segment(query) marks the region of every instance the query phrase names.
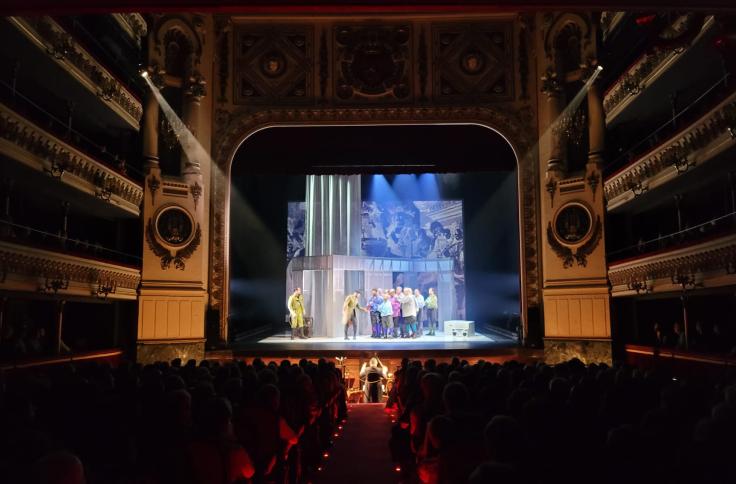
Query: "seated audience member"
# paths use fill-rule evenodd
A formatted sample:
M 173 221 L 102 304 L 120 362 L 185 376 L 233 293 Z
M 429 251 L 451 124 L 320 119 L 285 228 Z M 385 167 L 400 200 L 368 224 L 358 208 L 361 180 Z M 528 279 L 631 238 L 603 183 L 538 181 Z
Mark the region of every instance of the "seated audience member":
M 82 463 L 77 456 L 65 451 L 57 451 L 48 454 L 41 458 L 36 464 L 39 484 L 86 484 L 85 472 Z
M 214 397 L 207 402 L 200 416 L 201 420 L 198 425 L 198 435 L 191 444 L 189 450 L 193 473 L 193 482 L 197 484 L 220 483 L 235 483 L 252 478 L 256 470 L 248 454 L 235 440 L 231 421 L 232 411 L 230 404 L 225 398 Z
M 686 350 L 688 347 L 687 335 L 686 334 L 683 325 L 679 322 L 675 322 L 673 325 L 673 333 L 672 346 L 679 350 Z

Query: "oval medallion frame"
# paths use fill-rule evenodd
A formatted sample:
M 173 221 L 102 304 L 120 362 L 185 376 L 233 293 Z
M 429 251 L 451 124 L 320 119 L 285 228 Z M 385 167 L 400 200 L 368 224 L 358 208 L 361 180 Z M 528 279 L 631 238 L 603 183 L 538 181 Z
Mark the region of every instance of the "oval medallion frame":
M 554 236 L 560 243 L 569 246 L 577 246 L 583 243 L 590 238 L 594 227 L 594 219 L 592 210 L 584 203 L 580 201 L 572 201 L 561 206 L 554 216 L 552 224 Z M 567 233 L 563 232 L 567 229 Z
M 173 248 L 179 248 L 185 246 L 191 242 L 195 235 L 196 227 L 194 218 L 190 212 L 180 205 L 173 204 L 169 204 L 159 208 L 154 217 L 154 225 L 156 237 L 164 244 Z

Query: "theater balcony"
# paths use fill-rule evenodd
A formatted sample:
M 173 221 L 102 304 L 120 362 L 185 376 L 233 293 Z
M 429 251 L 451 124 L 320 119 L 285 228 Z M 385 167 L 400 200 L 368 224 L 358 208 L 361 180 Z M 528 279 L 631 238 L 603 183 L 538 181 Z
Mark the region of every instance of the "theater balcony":
M 638 256 L 610 263 L 608 272 L 613 297 L 644 295 L 655 293 L 669 293 L 695 289 L 704 289 L 736 285 L 736 232 L 732 224 L 730 233 L 717 235 L 696 240 Z
M 16 29 L 15 33 L 6 28 L 2 29 L 2 45 L 14 45 L 14 51 L 4 55 L 14 57 L 23 63 L 18 81 L 22 85 L 26 83 L 39 84 L 48 92 L 64 92 L 68 100 L 80 106 L 84 106 L 85 115 L 112 129 L 130 129 L 139 130 L 142 113 L 142 104 L 133 87 L 122 81 L 81 42 L 56 20 L 48 16 L 40 17 L 8 17 L 7 21 Z
M 736 93 L 732 88 L 729 94 L 716 99 L 717 104 L 701 116 L 691 116 L 707 105 L 705 101 L 691 108 L 687 114 L 695 119 L 684 121 L 684 127 L 643 154 L 633 157 L 634 159 L 606 177 L 604 187 L 608 212 L 618 212 L 637 209 L 649 198 L 667 196 L 665 192 L 679 189 L 692 184 L 692 176 L 699 174 L 701 179 L 706 175 L 720 176 L 723 170 L 718 169 L 708 170 L 707 174 L 702 173 L 701 166 L 706 164 L 714 168 L 726 168 L 731 161 L 726 159 L 731 153 L 730 149 L 736 144 Z M 669 190 L 662 190 L 665 186 Z
M 42 294 L 67 298 L 98 298 L 116 300 L 135 300 L 137 296 L 137 289 L 140 282 L 140 267 L 101 259 L 96 259 L 88 255 L 77 255 L 74 250 L 53 250 L 35 247 L 28 244 L 0 240 L 0 290 Z
M 143 15 L 136 13 L 119 13 L 115 14 L 111 14 L 112 19 L 116 22 L 136 45 L 140 48 L 142 45 L 142 38 L 147 35 L 147 25 Z
M 605 11 L 601 13 L 600 21 L 601 33 L 601 38 L 604 43 L 610 40 L 617 30 L 623 23 L 624 19 L 630 16 L 630 12 L 620 11 Z
M 627 67 L 621 73 L 609 86 L 605 92 L 603 102 L 607 126 L 609 130 L 617 125 L 635 121 L 639 118 L 649 116 L 653 105 L 667 107 L 671 104 L 670 95 L 689 87 L 701 73 L 707 73 L 719 68 L 721 59 L 711 51 L 709 42 L 718 33 L 718 26 L 713 16 L 701 18 L 697 14 L 690 13 L 679 16 L 662 30 L 655 40 L 649 43 L 642 54 Z M 692 76 L 683 76 L 680 67 L 685 65 Z
M 63 195 L 82 199 L 83 205 L 95 210 L 100 215 L 110 217 L 139 217 L 143 193 L 142 185 L 123 172 L 126 168 L 120 165 L 113 167 L 111 162 L 104 162 L 84 151 L 82 147 L 75 146 L 67 136 L 68 141 L 62 139 L 63 135 L 55 133 L 41 127 L 41 122 L 31 118 L 19 104 L 12 108 L 0 102 L 0 155 L 17 162 L 17 170 L 36 172 L 37 188 L 52 191 L 64 191 Z M 43 122 L 43 126 L 53 126 L 48 122 Z M 8 164 L 7 169 L 13 168 Z

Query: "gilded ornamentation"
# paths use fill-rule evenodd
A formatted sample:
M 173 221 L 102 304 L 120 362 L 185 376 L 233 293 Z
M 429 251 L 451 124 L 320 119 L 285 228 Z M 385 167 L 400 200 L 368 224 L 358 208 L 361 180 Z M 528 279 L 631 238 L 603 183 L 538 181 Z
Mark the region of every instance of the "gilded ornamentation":
M 198 202 L 202 195 L 203 191 L 203 189 L 201 185 L 197 182 L 196 182 L 190 186 L 190 192 L 192 196 L 194 203 L 195 209 L 196 209 Z
M 335 55 L 335 92 L 338 99 L 345 101 L 403 100 L 409 98 L 411 93 L 411 72 L 412 38 L 410 25 L 383 26 L 362 25 L 345 25 L 336 27 L 334 33 Z
M 68 287 L 69 281 L 94 285 L 103 280 L 113 283 L 119 288 L 135 290 L 140 282 L 140 270 L 132 268 L 105 263 L 103 269 L 98 262 L 88 261 L 80 258 L 78 262 L 69 262 L 60 258 L 68 259 L 69 255 L 43 250 L 34 250 L 32 254 L 22 245 L 3 242 L 0 246 L 0 265 L 7 274 L 14 274 L 39 278 L 43 278 L 48 284 L 44 283 L 43 287 L 50 286 L 52 291 L 55 284 L 52 280 L 61 280 L 59 290 L 64 286 Z
M 102 181 L 106 190 L 138 207 L 143 199 L 143 190 L 141 186 L 125 177 L 108 167 L 41 129 L 7 107 L 0 103 L 0 137 L 9 141 L 39 159 L 47 166 L 52 173 L 60 173 L 63 167 L 63 173 L 71 174 L 80 178 L 95 186 L 99 187 Z
M 247 25 L 235 27 L 234 69 L 235 87 L 234 101 L 238 104 L 259 104 L 304 103 L 314 98 L 312 75 L 313 52 L 313 30 L 311 26 L 291 25 L 275 26 L 270 24 L 261 26 Z
M 568 268 L 572 267 L 575 261 L 579 267 L 587 267 L 587 257 L 593 252 L 600 242 L 602 234 L 602 225 L 600 220 L 600 216 L 597 216 L 589 236 L 573 253 L 573 247 L 561 243 L 550 221 L 548 224 L 547 231 L 547 238 L 550 246 L 560 259 L 562 259 L 564 268 Z
M 201 227 L 197 224 L 194 235 L 189 242 L 183 247 L 176 250 L 172 255 L 172 251 L 159 242 L 155 226 L 151 216 L 146 227 L 145 232 L 146 240 L 150 250 L 154 253 L 155 256 L 161 258 L 161 268 L 165 270 L 169 269 L 173 261 L 174 267 L 179 270 L 185 270 L 185 260 L 190 258 L 199 246 L 201 242 Z
M 45 16 L 41 17 L 10 17 L 11 22 L 18 26 L 30 29 L 39 40 L 45 44 L 47 52 L 58 60 L 67 62 L 99 89 L 97 93 L 107 101 L 118 106 L 127 114 L 137 127 L 142 115 L 142 106 L 132 93 L 128 92 L 122 84 L 100 64 L 50 17 Z
M 469 99 L 488 102 L 513 100 L 514 83 L 513 24 L 510 22 L 496 23 L 466 23 L 433 25 L 432 33 L 434 98 L 440 100 L 449 100 Z
M 691 158 L 696 152 L 706 147 L 712 142 L 727 133 L 732 126 L 736 125 L 736 93 L 722 102 L 719 106 L 707 113 L 685 130 L 679 133 L 645 155 L 635 160 L 622 170 L 607 179 L 604 185 L 605 196 L 610 201 L 630 190 L 634 191 L 635 195 L 646 190 L 648 180 L 666 169 L 674 167 L 678 173 L 684 172 L 692 166 L 693 162 Z
M 320 93 L 320 98 L 324 100 L 326 97 L 327 83 L 329 74 L 328 57 L 328 52 L 326 36 L 326 32 L 323 30 L 320 36 L 319 61 L 319 71 Z
M 424 101 L 427 97 L 428 65 L 428 55 L 425 29 L 422 27 L 420 33 L 418 51 L 418 71 L 420 83 L 420 99 Z

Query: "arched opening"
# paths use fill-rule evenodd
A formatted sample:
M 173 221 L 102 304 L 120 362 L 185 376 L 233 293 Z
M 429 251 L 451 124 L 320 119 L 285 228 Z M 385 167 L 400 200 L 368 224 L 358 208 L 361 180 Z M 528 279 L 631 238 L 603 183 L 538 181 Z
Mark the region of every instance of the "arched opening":
M 231 338 L 266 331 L 285 331 L 286 293 L 292 287 L 287 279 L 288 251 L 294 256 L 294 205 L 307 199 L 308 177 L 318 175 L 359 176 L 361 221 L 352 229 L 360 233 L 358 256 L 408 255 L 392 253 L 365 233 L 371 209 L 388 210 L 385 205 L 420 202 L 460 202 L 461 222 L 452 224 L 448 239 L 462 238 L 464 271 L 448 272 L 450 279 L 463 283 L 452 288 L 455 307 L 450 317 L 477 321 L 479 327 L 490 324 L 515 331 L 519 330 L 521 312 L 519 194 L 517 155 L 508 141 L 496 131 L 478 124 L 431 124 L 312 126 L 277 126 L 256 131 L 241 144 L 233 158 L 230 175 L 229 244 L 229 314 Z M 427 234 L 435 216 L 417 209 L 416 217 Z M 432 248 L 416 249 L 416 241 L 407 258 L 424 258 Z M 411 274 L 411 283 L 420 286 L 423 275 Z

